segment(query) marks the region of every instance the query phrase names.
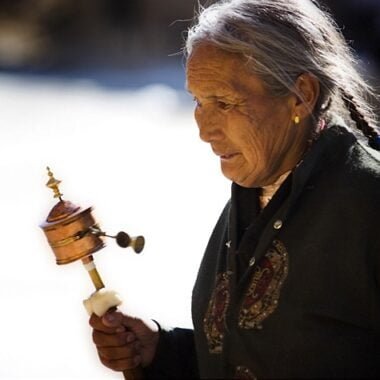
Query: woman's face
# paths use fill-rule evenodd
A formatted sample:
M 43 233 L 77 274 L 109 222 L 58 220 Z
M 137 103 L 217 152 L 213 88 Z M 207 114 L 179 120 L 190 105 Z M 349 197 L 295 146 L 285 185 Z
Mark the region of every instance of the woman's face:
M 305 150 L 307 137 L 300 124 L 294 124 L 296 96 L 291 94 L 283 97 L 273 97 L 266 89 L 262 81 L 256 76 L 249 72 L 244 59 L 239 55 L 221 50 L 210 44 L 203 43 L 196 46 L 187 63 L 187 88 L 196 101 L 195 116 L 199 129 L 201 139 L 210 144 L 213 151 L 220 159 L 222 172 L 229 179 L 244 187 L 259 187 L 271 184 L 282 174 L 295 166 Z

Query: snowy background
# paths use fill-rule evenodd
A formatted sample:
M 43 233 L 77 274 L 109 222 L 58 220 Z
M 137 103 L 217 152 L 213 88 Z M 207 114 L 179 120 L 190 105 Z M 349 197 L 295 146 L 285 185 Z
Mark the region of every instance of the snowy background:
M 46 77 L 0 74 L 0 173 L 1 177 L 0 200 L 2 240 L 0 274 L 0 295 L 2 306 L 0 329 L 0 379 L 121 379 L 121 375 L 104 368 L 98 361 L 82 300 L 93 292 L 92 284 L 80 262 L 59 267 L 40 227 L 56 201 L 47 187 L 46 165 L 50 166 L 57 178 L 62 180 L 61 189 L 64 198 L 82 206 L 93 205 L 95 217 L 105 231 L 114 234 L 121 230 L 146 236 L 146 247 L 141 255 L 119 248 L 113 240 L 107 240 L 107 247 L 95 255 L 98 268 L 107 287 L 118 291 L 124 300 L 124 311 L 141 316 L 154 318 L 167 325 L 191 327 L 190 304 L 192 287 L 207 240 L 217 218 L 229 195 L 229 183 L 220 173 L 218 161 L 208 146 L 199 140 L 197 128 L 193 120 L 191 99 L 183 90 L 183 69 L 179 67 L 161 72 L 145 71 L 130 73 L 119 81 L 130 81 L 131 86 L 107 86 L 100 80 L 47 76 Z M 118 83 L 117 78 L 108 78 L 108 83 Z

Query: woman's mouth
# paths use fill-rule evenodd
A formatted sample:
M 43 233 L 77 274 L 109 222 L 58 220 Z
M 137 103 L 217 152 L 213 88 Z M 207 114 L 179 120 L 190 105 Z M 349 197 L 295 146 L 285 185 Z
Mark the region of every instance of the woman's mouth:
M 236 156 L 240 154 L 237 152 L 227 152 L 221 149 L 222 150 L 215 149 L 217 148 L 212 147 L 212 149 L 215 155 L 216 155 L 223 161 L 228 161 L 236 157 Z
M 232 159 L 238 155 L 238 153 L 233 153 L 229 154 L 226 154 L 220 155 L 221 160 L 227 161 Z

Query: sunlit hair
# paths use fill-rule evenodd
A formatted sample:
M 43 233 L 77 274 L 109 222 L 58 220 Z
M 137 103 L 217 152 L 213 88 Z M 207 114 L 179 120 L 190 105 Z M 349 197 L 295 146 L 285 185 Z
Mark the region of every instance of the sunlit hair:
M 195 24 L 188 32 L 185 48 L 185 54 L 188 58 L 196 44 L 207 41 L 226 51 L 240 54 L 247 59 L 247 64 L 252 72 L 260 77 L 274 96 L 282 96 L 294 90 L 294 84 L 301 73 L 310 73 L 320 81 L 320 95 L 313 112 L 316 123 L 321 117 L 328 119 L 335 113 L 342 115 L 350 125 L 350 117 L 368 138 L 371 146 L 371 138 L 376 140 L 376 130 L 371 126 L 376 124 L 374 113 L 367 100 L 374 95 L 371 88 L 358 72 L 355 56 L 340 32 L 335 22 L 326 10 L 322 9 L 314 0 L 222 0 L 206 8 L 201 8 Z

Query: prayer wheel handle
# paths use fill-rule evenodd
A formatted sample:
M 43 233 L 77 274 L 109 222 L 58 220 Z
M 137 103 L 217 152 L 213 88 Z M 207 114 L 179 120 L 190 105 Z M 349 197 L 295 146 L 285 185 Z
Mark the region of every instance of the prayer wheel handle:
M 125 232 L 121 231 L 115 236 L 109 235 L 100 229 L 93 216 L 91 207 L 82 208 L 68 201 L 62 199 L 62 194 L 58 187 L 61 181 L 54 178 L 53 174 L 48 167 L 48 172 L 49 180 L 46 185 L 54 191 L 54 197 L 59 199 L 58 203 L 52 208 L 47 218 L 40 226 L 43 230 L 50 246 L 56 258 L 57 265 L 67 264 L 79 260 L 81 260 L 89 274 L 96 291 L 88 300 L 84 301 L 85 306 L 90 315 L 93 312 L 100 317 L 105 314 L 108 310 L 115 310 L 121 302 L 120 298 L 115 295 L 115 292 L 107 291 L 99 273 L 95 265 L 93 254 L 105 247 L 104 237 L 115 238 L 118 245 L 125 248 L 130 247 L 137 253 L 140 253 L 144 247 L 145 241 L 143 236 L 131 237 Z M 123 371 L 124 378 L 128 380 L 138 380 L 143 379 L 143 373 L 141 367 Z M 103 302 L 95 304 L 94 294 L 98 298 L 103 297 Z

